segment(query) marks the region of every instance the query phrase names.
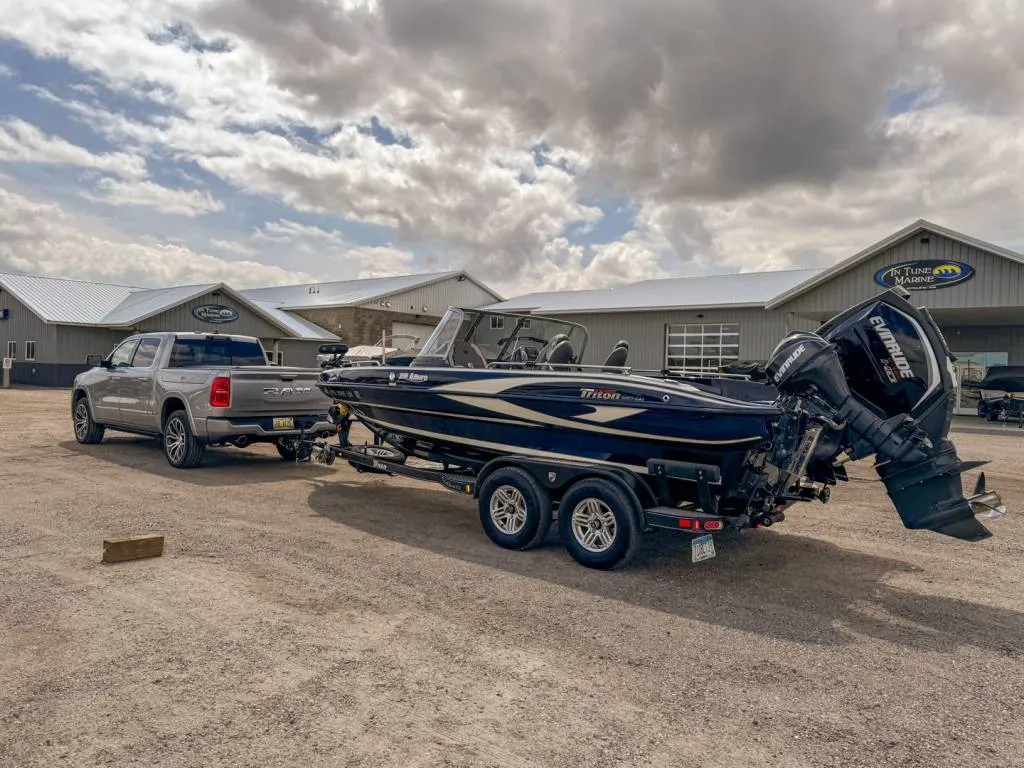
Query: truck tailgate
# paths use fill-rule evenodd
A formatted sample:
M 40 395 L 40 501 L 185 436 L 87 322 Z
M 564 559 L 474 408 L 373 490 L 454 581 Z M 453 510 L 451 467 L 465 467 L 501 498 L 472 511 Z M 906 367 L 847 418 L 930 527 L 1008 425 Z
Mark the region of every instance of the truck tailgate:
M 260 368 L 236 368 L 231 370 L 231 405 L 226 414 L 230 417 L 263 415 L 268 416 L 306 415 L 326 412 L 333 402 L 316 385 L 320 371 L 303 368 L 275 367 L 271 370 Z

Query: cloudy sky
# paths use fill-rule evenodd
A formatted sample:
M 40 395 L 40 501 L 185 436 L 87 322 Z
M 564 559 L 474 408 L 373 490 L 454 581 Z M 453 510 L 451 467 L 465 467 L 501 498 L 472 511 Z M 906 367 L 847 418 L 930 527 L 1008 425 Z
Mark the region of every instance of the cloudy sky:
M 1011 248 L 1024 249 L 1024 2 L 1020 0 L 629 0 L 77 0 L 0 1 L 0 269 L 152 286 L 223 279 L 240 286 L 466 268 L 506 296 L 533 290 L 601 286 L 659 276 L 828 265 L 922 216 Z

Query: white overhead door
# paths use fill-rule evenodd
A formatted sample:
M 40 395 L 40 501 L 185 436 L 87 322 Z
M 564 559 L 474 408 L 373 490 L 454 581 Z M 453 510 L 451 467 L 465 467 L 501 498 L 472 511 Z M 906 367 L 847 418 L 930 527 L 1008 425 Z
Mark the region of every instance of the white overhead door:
M 407 348 L 412 345 L 421 346 L 427 339 L 434 329 L 434 325 L 428 325 L 398 322 L 393 322 L 391 332 L 393 335 L 402 334 L 410 335 L 418 337 L 418 342 L 413 342 L 412 339 L 396 339 L 390 342 L 391 345 L 401 348 Z

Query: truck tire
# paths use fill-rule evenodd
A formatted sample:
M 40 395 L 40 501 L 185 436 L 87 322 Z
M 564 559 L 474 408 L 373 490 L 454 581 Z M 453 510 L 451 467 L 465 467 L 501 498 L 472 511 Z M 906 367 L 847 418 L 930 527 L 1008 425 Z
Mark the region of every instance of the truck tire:
M 93 418 L 87 396 L 81 395 L 76 398 L 73 408 L 73 423 L 76 440 L 82 444 L 97 444 L 102 441 L 105 433 L 105 427 L 96 423 Z
M 168 461 L 173 467 L 181 469 L 196 467 L 202 460 L 205 453 L 205 446 L 193 433 L 186 413 L 182 409 L 171 413 L 164 424 L 163 433 L 163 443 L 165 455 Z
M 641 539 L 640 516 L 642 512 L 636 499 L 617 484 L 604 478 L 585 478 L 572 485 L 560 501 L 558 520 L 560 538 L 572 557 L 586 567 L 603 570 L 618 568 L 629 562 L 635 554 Z
M 502 467 L 490 474 L 482 485 L 478 499 L 479 516 L 485 533 L 496 544 L 505 549 L 525 550 L 535 547 L 541 543 L 550 529 L 552 518 L 552 505 L 549 493 L 534 477 L 524 470 L 517 467 Z

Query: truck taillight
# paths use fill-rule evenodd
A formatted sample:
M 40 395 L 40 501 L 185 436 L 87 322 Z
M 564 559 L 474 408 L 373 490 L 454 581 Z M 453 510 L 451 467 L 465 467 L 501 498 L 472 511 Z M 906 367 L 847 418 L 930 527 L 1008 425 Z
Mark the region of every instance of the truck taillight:
M 210 406 L 213 407 L 225 408 L 230 407 L 231 399 L 231 381 L 229 377 L 216 377 L 213 382 L 210 394 Z

